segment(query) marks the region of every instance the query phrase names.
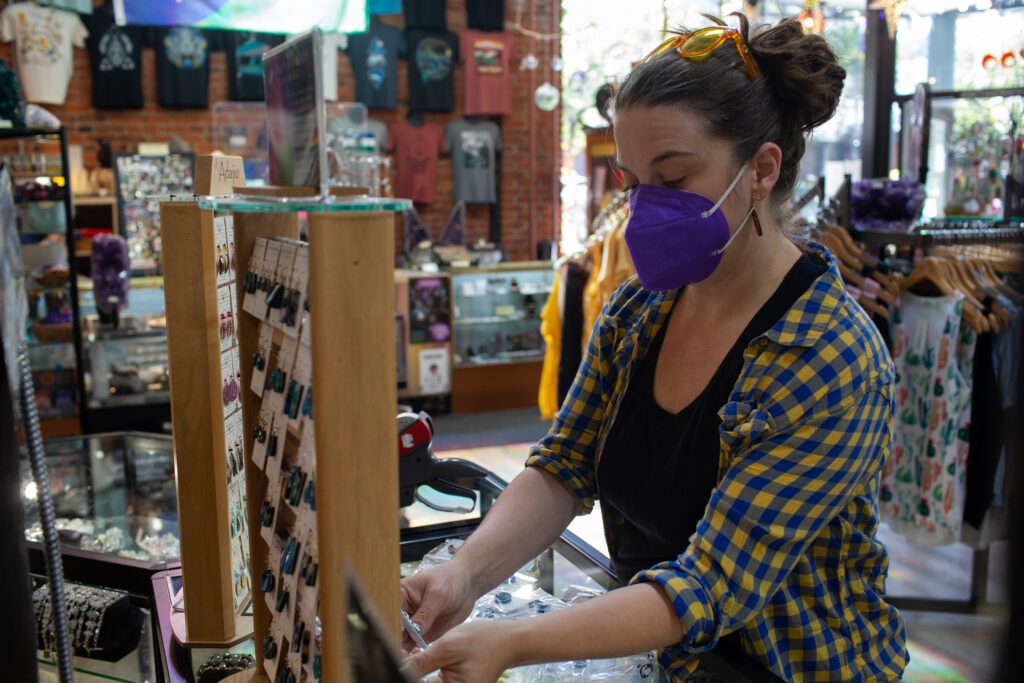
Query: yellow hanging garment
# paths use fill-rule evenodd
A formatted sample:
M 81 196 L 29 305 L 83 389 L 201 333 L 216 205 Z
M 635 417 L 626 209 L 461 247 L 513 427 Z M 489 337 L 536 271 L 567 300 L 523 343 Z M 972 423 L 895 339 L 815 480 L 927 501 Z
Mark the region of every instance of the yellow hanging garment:
M 558 304 L 560 295 L 561 277 L 556 273 L 552 290 L 542 311 L 540 330 L 546 346 L 538 395 L 538 404 L 542 419 L 548 420 L 553 419 L 559 408 L 558 401 L 558 377 L 561 349 L 561 317 Z

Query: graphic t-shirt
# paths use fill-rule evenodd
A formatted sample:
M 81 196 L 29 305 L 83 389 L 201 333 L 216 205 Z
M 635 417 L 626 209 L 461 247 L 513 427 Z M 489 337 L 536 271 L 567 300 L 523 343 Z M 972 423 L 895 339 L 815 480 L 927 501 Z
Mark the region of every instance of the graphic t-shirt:
M 471 204 L 476 203 L 493 203 L 497 201 L 496 180 L 496 154 L 502 147 L 500 128 L 494 122 L 461 120 L 447 124 L 445 131 L 445 151 L 451 153 L 454 173 L 455 191 L 455 199 Z
M 10 4 L 0 16 L 1 34 L 4 42 L 14 41 L 14 52 L 18 75 L 26 101 L 44 104 L 64 104 L 69 83 L 73 72 L 72 47 L 84 47 L 88 31 L 77 15 L 69 12 L 41 7 L 26 2 Z
M 405 0 L 404 5 L 405 27 L 411 29 L 447 30 L 447 25 L 445 12 L 446 0 Z
M 437 163 L 444 146 L 444 130 L 439 124 L 431 123 L 415 126 L 407 121 L 401 121 L 391 125 L 389 132 L 392 146 L 396 153 L 397 187 L 397 197 L 410 199 L 419 204 L 430 204 L 434 198 L 436 183 Z
M 409 58 L 409 109 L 415 111 L 448 112 L 455 110 L 454 68 L 459 58 L 458 35 L 448 31 L 406 30 L 406 41 Z
M 169 28 L 153 29 L 150 43 L 155 47 L 158 84 L 158 98 L 160 106 L 182 108 L 204 108 L 208 106 L 209 75 L 210 69 L 209 52 L 220 47 L 220 39 L 218 33 L 183 26 Z
M 511 66 L 514 60 L 514 43 L 509 33 L 468 30 L 460 33 L 461 51 L 465 65 L 465 114 L 470 115 L 507 115 L 512 113 L 511 90 Z
M 482 30 L 499 31 L 504 28 L 505 0 L 466 0 L 469 28 Z
M 144 106 L 141 53 L 145 40 L 145 29 L 134 26 L 116 26 L 112 10 L 107 7 L 97 9 L 92 15 L 83 18 L 89 33 L 86 45 L 89 54 L 92 78 L 92 105 L 97 108 L 120 109 L 140 108 Z
M 402 12 L 402 0 L 368 0 L 367 8 L 370 15 L 389 14 L 397 14 Z M 416 0 L 407 0 L 413 2 Z
M 224 47 L 227 57 L 227 69 L 229 88 L 229 99 L 236 101 L 261 101 L 265 100 L 264 85 L 263 56 L 266 51 L 282 43 L 284 39 L 282 35 L 242 31 L 232 31 L 224 33 Z
M 351 61 L 355 77 L 356 91 L 356 100 L 371 109 L 396 109 L 398 105 L 398 83 L 397 66 L 399 57 L 405 54 L 405 39 L 401 29 L 373 19 L 367 33 L 349 34 L 346 51 Z

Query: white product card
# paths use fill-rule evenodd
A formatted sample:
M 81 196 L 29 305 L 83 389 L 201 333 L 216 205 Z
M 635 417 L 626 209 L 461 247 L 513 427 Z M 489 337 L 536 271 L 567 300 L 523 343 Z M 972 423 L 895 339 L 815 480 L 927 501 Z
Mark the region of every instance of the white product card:
M 278 268 L 278 264 L 281 253 L 282 242 L 270 239 L 267 243 L 266 254 L 264 264 L 264 275 L 269 279 L 271 288 L 276 281 L 276 275 Z M 266 305 L 266 300 L 267 296 L 270 292 L 269 288 L 266 292 L 261 291 L 257 292 L 258 299 L 256 316 L 265 320 L 268 318 L 269 309 Z
M 286 387 L 285 396 L 285 403 L 286 413 L 289 420 L 289 426 L 297 430 L 300 426 L 302 415 L 301 410 L 306 391 L 308 391 L 311 380 L 311 359 L 308 348 L 299 346 L 297 350 L 296 357 L 291 375 Z M 293 379 L 297 384 L 292 384 Z
M 264 238 L 258 238 L 254 241 L 254 245 L 248 266 L 248 271 L 254 279 L 263 272 L 266 248 L 268 240 Z M 246 291 L 243 301 L 243 309 L 251 315 L 258 316 L 257 305 L 257 295 L 261 293 L 257 290 L 254 292 Z
M 238 346 L 238 328 L 240 324 L 241 314 L 237 302 L 237 285 L 232 282 L 226 286 L 230 294 L 230 302 L 232 313 L 232 320 L 233 322 L 231 334 L 231 342 L 233 346 Z
M 286 290 L 289 288 L 297 249 L 297 245 L 293 242 L 276 242 L 280 247 L 280 252 L 277 264 L 277 269 L 273 280 Z M 277 328 L 282 328 L 282 318 L 285 312 L 285 306 L 271 310 L 269 314 L 271 323 Z M 283 293 L 287 296 L 287 290 Z
M 214 234 L 216 281 L 219 286 L 225 284 L 230 280 L 228 268 L 228 263 L 227 242 L 224 217 L 216 217 L 214 220 Z
M 237 411 L 225 419 L 225 450 L 229 472 L 236 471 L 231 480 L 244 480 L 243 424 L 241 411 Z
M 271 361 L 271 354 L 274 331 L 272 327 L 264 322 L 261 322 L 257 345 L 257 352 L 260 356 L 262 360 L 262 367 L 254 367 L 251 375 L 250 388 L 257 396 L 262 397 L 263 395 L 269 365 Z
M 297 348 L 297 341 L 286 336 L 277 357 L 277 366 L 285 375 L 283 391 L 270 390 L 270 396 L 272 404 L 277 412 L 282 412 L 284 405 L 284 397 L 290 381 L 295 360 Z
M 233 312 L 231 292 L 233 288 L 231 285 L 225 285 L 218 288 L 217 292 L 218 302 L 218 317 L 220 344 L 221 351 L 224 352 L 233 345 L 235 336 L 234 332 L 234 328 L 236 324 Z
M 267 458 L 267 438 L 261 443 L 253 436 L 253 445 L 251 449 L 253 463 L 266 472 Z M 273 415 L 273 410 L 269 403 L 265 400 L 261 403 L 261 408 L 257 424 L 261 426 L 269 434 L 272 425 Z
M 238 386 L 235 377 L 235 366 L 233 356 L 229 350 L 221 354 L 221 380 L 223 408 L 223 413 L 225 420 L 235 411 L 237 403 L 236 397 L 234 395 L 238 393 Z M 232 382 L 235 382 L 234 387 L 232 390 Z
M 281 558 L 279 549 L 275 560 L 274 555 L 274 546 L 277 540 L 274 532 L 278 510 L 277 509 L 281 502 L 279 494 L 280 487 L 279 470 L 272 476 L 268 477 L 268 487 L 265 500 L 269 500 L 274 507 L 274 512 L 272 521 L 269 526 L 264 525 L 261 519 L 260 537 L 270 546 L 269 566 L 276 572 Z
M 237 271 L 236 254 L 234 224 L 234 219 L 233 215 L 224 216 L 225 238 L 226 253 L 228 258 L 228 281 L 234 281 L 237 277 Z
M 282 310 L 282 328 L 287 335 L 293 338 L 297 338 L 304 321 L 305 314 L 304 305 L 305 301 L 308 296 L 308 272 L 309 266 L 308 261 L 309 255 L 307 245 L 300 245 L 297 250 L 289 284 L 289 295 L 292 299 Z

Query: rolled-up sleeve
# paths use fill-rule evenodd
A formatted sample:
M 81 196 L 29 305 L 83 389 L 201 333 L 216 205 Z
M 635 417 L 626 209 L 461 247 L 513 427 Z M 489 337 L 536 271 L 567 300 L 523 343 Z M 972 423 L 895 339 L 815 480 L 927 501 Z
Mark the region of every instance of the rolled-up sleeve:
M 714 490 L 705 513 L 684 553 L 675 561 L 664 563 L 637 575 L 631 583 L 649 582 L 662 586 L 683 626 L 682 649 L 695 654 L 714 648 L 720 637 L 736 630 L 759 615 L 818 534 L 881 469 L 888 446 L 893 410 L 891 392 L 885 387 L 872 388 L 837 405 L 823 407 L 778 432 L 766 429 L 765 434 L 736 455 L 719 486 Z
M 526 466 L 540 469 L 556 477 L 582 504 L 581 514 L 589 513 L 593 509 L 596 492 L 595 469 L 597 442 L 604 418 L 611 387 L 610 373 L 614 334 L 606 307 L 595 326 L 574 382 L 555 418 L 549 433 L 532 448 Z

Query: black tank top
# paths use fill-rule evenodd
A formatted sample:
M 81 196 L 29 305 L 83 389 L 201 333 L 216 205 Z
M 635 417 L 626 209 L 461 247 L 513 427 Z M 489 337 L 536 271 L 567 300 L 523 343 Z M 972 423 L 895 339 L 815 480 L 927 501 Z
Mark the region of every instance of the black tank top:
M 627 583 L 635 574 L 662 562 L 674 560 L 685 551 L 718 481 L 721 421 L 717 413 L 728 401 L 743 366 L 743 352 L 751 341 L 774 326 L 827 268 L 824 262 L 804 254 L 789 272 L 777 290 L 752 319 L 700 395 L 679 413 L 668 413 L 655 401 L 653 388 L 656 365 L 668 325 L 667 318 L 644 357 L 639 359 L 602 453 L 597 474 L 603 520 L 610 556 L 620 582 Z

